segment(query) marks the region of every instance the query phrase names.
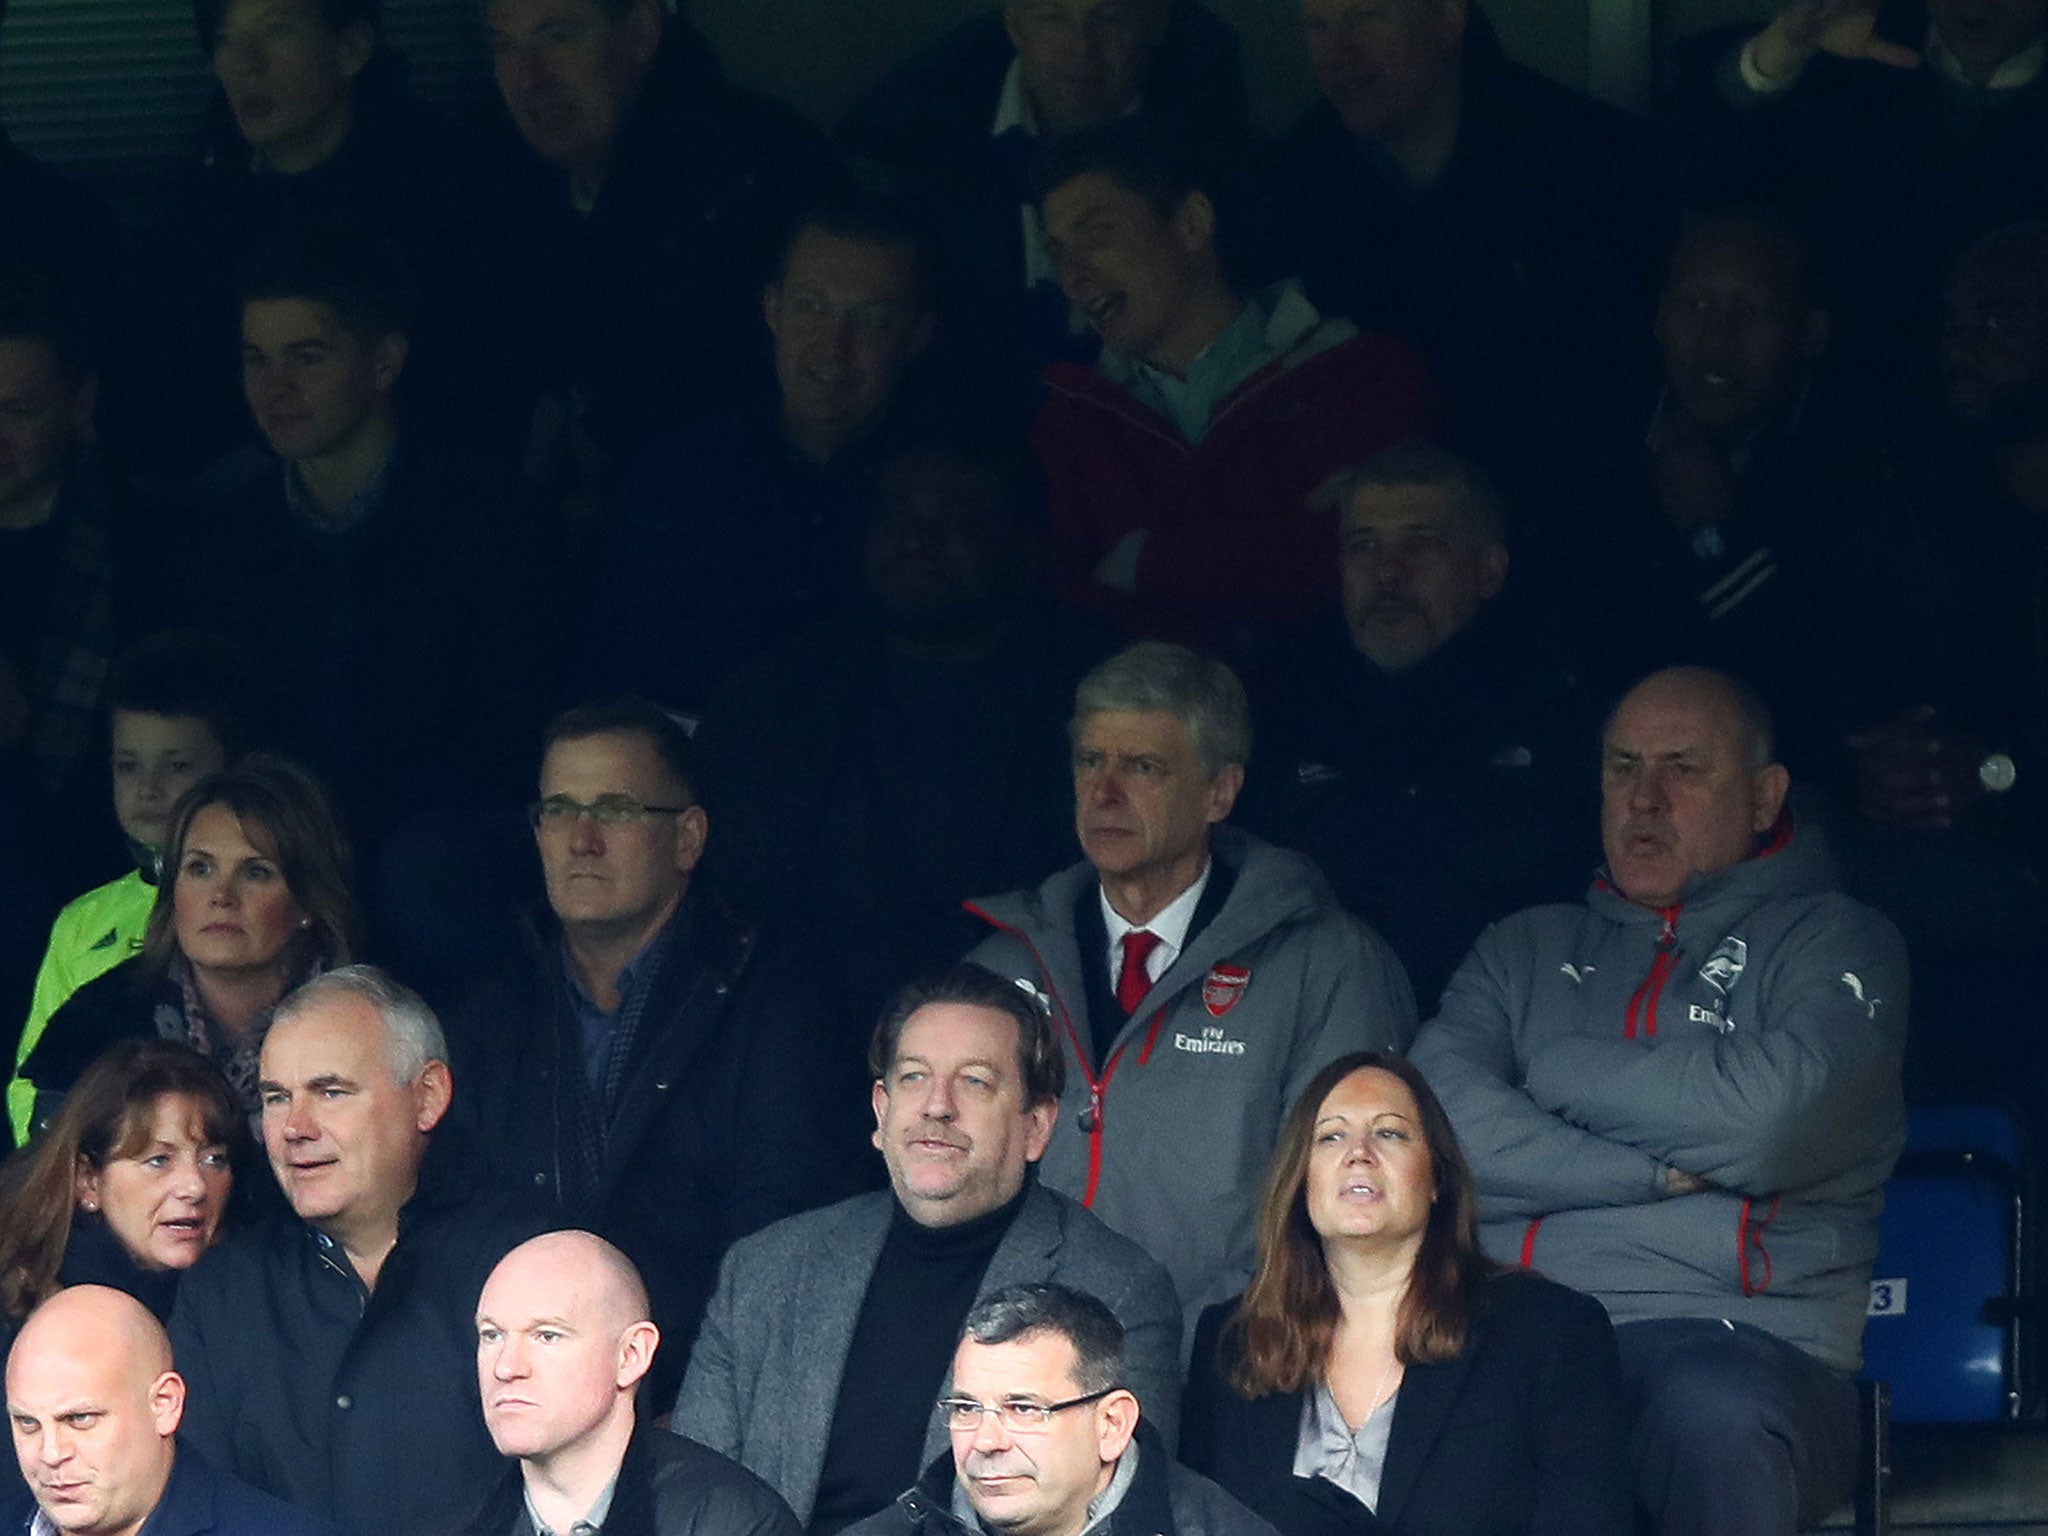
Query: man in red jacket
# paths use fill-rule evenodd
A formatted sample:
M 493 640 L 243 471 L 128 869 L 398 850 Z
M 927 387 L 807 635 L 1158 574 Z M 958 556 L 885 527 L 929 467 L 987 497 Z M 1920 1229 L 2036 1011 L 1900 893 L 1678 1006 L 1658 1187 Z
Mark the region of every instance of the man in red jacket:
M 1248 292 L 1233 279 L 1220 236 L 1217 178 L 1185 149 L 1140 122 L 1122 122 L 1063 140 L 1048 151 L 1039 176 L 1041 207 L 1062 290 L 1103 341 L 1096 367 L 1054 364 L 1034 440 L 1050 481 L 1055 576 L 1068 599 L 1104 612 L 1135 633 L 1225 643 L 1238 627 L 1297 619 L 1335 601 L 1335 518 L 1308 503 L 1325 478 L 1389 446 L 1425 437 L 1431 422 L 1429 392 L 1419 360 L 1401 343 L 1319 315 L 1291 282 Z

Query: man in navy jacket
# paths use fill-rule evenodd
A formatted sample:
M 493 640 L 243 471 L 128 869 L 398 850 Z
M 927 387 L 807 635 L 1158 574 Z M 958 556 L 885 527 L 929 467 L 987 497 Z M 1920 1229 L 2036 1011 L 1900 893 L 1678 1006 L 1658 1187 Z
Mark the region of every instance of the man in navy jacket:
M 262 1048 L 260 1084 L 266 1151 L 292 1210 L 220 1244 L 184 1277 L 171 1323 L 177 1359 L 189 1387 L 185 1432 L 191 1445 L 260 1488 L 327 1515 L 352 1534 L 411 1529 L 498 1469 L 498 1455 L 483 1425 L 476 1384 L 474 1310 L 483 1282 L 498 1259 L 534 1229 L 505 1219 L 499 1198 L 481 1189 L 441 1126 L 452 1087 L 439 1023 L 416 995 L 372 968 L 351 965 L 310 982 L 280 1004 Z

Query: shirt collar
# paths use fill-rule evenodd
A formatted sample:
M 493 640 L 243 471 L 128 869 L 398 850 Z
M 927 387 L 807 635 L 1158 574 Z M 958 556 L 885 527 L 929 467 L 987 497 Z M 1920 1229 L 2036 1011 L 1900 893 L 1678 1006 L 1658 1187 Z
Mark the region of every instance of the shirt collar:
M 596 1536 L 601 1530 L 614 1499 L 618 1477 L 616 1472 L 585 1515 L 572 1523 L 568 1531 L 560 1536 Z M 527 1517 L 536 1536 L 558 1536 L 544 1522 L 534 1507 L 529 1488 L 524 1488 L 523 1495 Z
M 1123 1501 L 1135 1479 L 1139 1455 L 1139 1448 L 1135 1439 L 1128 1443 L 1108 1484 L 1088 1505 L 1083 1536 L 1097 1528 L 1113 1514 Z
M 1176 377 L 1141 358 L 1129 358 L 1132 392 L 1162 407 L 1187 443 L 1200 444 L 1218 405 L 1235 388 L 1279 354 L 1267 337 L 1267 316 L 1248 302 L 1188 367 L 1183 377 Z
M 617 987 L 622 1000 L 630 995 L 644 971 L 646 962 L 674 926 L 673 915 L 620 970 Z M 572 995 L 590 1009 L 602 1015 L 605 1011 L 600 1009 L 583 985 L 565 932 L 561 937 L 564 973 L 572 990 Z
M 1305 342 L 1324 320 L 1295 283 L 1278 283 L 1247 296 L 1237 315 L 1190 363 L 1184 380 L 1162 372 L 1141 358 L 1104 346 L 1095 366 L 1105 379 L 1122 387 L 1171 420 L 1188 442 L 1200 444 L 1217 409 L 1243 381 Z
M 1126 1447 L 1108 1484 L 1087 1505 L 1083 1536 L 1097 1528 L 1112 1515 L 1124 1499 L 1135 1479 L 1140 1449 L 1134 1438 Z M 989 1528 L 981 1521 L 968 1498 L 964 1487 L 956 1477 L 953 1486 L 951 1505 L 954 1518 L 970 1531 L 988 1532 Z
M 1103 915 L 1112 948 L 1119 944 L 1125 934 L 1141 926 L 1158 937 L 1169 952 L 1176 955 L 1184 946 L 1194 914 L 1210 877 L 1214 861 L 1205 859 L 1201 872 L 1191 885 L 1144 925 L 1130 923 L 1115 911 L 1104 892 L 1097 888 Z
M 2030 84 L 2039 76 L 2048 57 L 2048 39 L 2042 39 L 2007 60 L 1979 88 L 1997 92 L 2015 90 Z M 1955 82 L 1975 86 L 1962 65 L 1935 28 L 1930 28 L 1925 54 L 1928 60 L 1943 76 Z
M 353 530 L 369 519 L 380 506 L 384 498 L 390 462 L 388 457 L 385 466 L 338 511 L 330 514 L 316 505 L 305 488 L 296 465 L 286 462 L 284 466 L 287 508 L 299 520 L 324 532 L 337 533 Z
M 1227 357 L 1238 370 L 1223 388 L 1225 394 L 1264 364 L 1301 346 L 1323 323 L 1322 317 L 1293 279 L 1249 293 L 1237 318 L 1217 336 L 1189 368 L 1190 381 L 1198 368 L 1208 371 L 1222 367 Z M 1131 390 L 1150 377 L 1165 377 L 1138 358 L 1105 346 L 1099 351 L 1098 370 L 1111 381 Z
M 1013 129 L 1035 138 L 1039 132 L 1036 116 L 1023 81 L 1021 58 L 1013 58 L 1004 78 L 991 128 L 991 136 L 1000 136 Z

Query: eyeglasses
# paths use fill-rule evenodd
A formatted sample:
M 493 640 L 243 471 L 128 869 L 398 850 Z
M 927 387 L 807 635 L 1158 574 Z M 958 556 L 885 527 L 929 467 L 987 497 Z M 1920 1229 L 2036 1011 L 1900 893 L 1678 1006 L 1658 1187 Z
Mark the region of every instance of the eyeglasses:
M 618 826 L 638 823 L 654 816 L 680 814 L 691 807 L 650 805 L 623 795 L 605 795 L 586 805 L 566 796 L 552 796 L 528 805 L 528 816 L 535 829 L 567 829 L 586 814 L 602 826 Z
M 958 1432 L 978 1430 L 984 1418 L 991 1413 L 998 1414 L 1006 1428 L 1013 1432 L 1030 1433 L 1045 1429 L 1054 1414 L 1099 1400 L 1120 1389 L 1112 1387 L 1050 1404 L 1012 1398 L 992 1406 L 971 1398 L 942 1398 L 938 1402 L 950 1431 Z

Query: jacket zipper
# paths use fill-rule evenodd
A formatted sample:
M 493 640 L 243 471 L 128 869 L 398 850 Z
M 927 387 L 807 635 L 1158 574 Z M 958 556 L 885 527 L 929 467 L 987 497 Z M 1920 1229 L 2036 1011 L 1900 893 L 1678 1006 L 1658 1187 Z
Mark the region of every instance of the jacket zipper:
M 1641 1026 L 1646 1037 L 1656 1036 L 1657 1009 L 1662 990 L 1676 964 L 1675 944 L 1677 923 L 1682 908 L 1682 904 L 1659 910 L 1661 929 L 1656 953 L 1648 972 L 1631 997 L 1625 1014 L 1624 1037 L 1635 1039 Z M 1523 1268 L 1533 1268 L 1538 1232 L 1545 1218 L 1539 1215 L 1528 1222 L 1523 1235 L 1520 1252 L 1520 1262 Z
M 1061 1025 L 1073 1047 L 1073 1055 L 1089 1087 L 1089 1104 L 1079 1118 L 1080 1127 L 1089 1137 L 1088 1173 L 1081 1205 L 1091 1209 L 1098 1192 L 1102 1166 L 1106 1092 L 1131 1041 L 1127 1039 L 1108 1057 L 1099 1076 L 1089 1069 L 1088 1058 L 1070 1012 L 1053 983 L 1052 971 L 1028 933 L 995 918 L 970 901 L 965 908 L 998 930 L 1010 934 L 1025 945 L 1045 982 L 1046 991 L 1054 1004 Z M 1163 1002 L 1154 1012 L 1137 1062 L 1142 1067 L 1151 1057 L 1168 1006 Z
M 1657 1032 L 1657 1012 L 1662 990 L 1676 964 L 1675 942 L 1677 922 L 1682 907 L 1676 905 L 1659 910 L 1662 927 L 1656 954 L 1648 973 L 1631 998 L 1625 1016 L 1624 1038 L 1636 1039 L 1640 1026 L 1645 1037 L 1654 1038 Z
M 1773 1194 L 1761 1220 L 1752 1225 L 1756 1198 L 1746 1196 L 1743 1201 L 1738 1229 L 1738 1240 L 1741 1290 L 1744 1297 L 1753 1297 L 1768 1289 L 1772 1278 L 1771 1258 L 1763 1242 L 1764 1232 L 1777 1215 L 1782 1199 L 1782 1194 Z M 1752 1250 L 1762 1258 L 1762 1276 L 1760 1280 L 1752 1278 Z

